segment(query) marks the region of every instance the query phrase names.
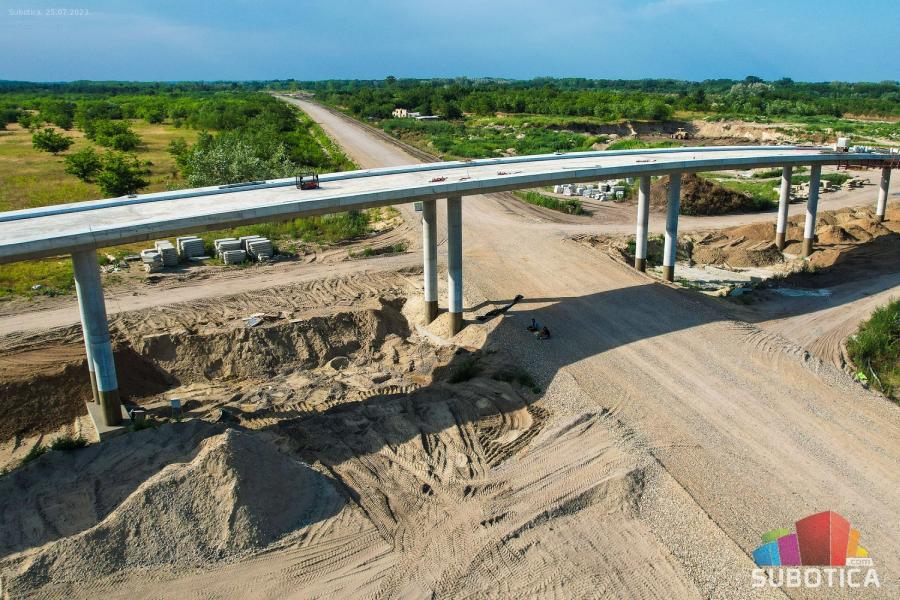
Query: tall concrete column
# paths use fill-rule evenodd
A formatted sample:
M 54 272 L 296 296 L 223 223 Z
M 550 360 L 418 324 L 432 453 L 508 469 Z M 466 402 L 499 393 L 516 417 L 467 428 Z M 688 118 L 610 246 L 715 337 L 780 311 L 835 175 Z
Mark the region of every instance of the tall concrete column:
M 72 257 L 74 269 L 75 282 L 87 354 L 95 378 L 97 393 L 96 399 L 102 407 L 105 425 L 117 425 L 121 423 L 121 408 L 115 367 L 109 333 L 107 317 L 96 253 L 93 249 L 74 253 Z
M 880 181 L 879 192 L 876 210 L 876 219 L 880 222 L 884 221 L 885 217 L 889 189 L 891 169 L 886 167 L 882 169 Z
M 462 265 L 462 210 L 461 197 L 447 197 L 447 220 L 448 278 L 448 301 L 450 317 L 450 334 L 454 335 L 462 329 L 463 294 Z
M 802 245 L 802 257 L 806 258 L 812 253 L 815 234 L 815 230 L 821 171 L 821 165 L 812 165 L 810 171 L 809 194 L 806 211 L 804 230 L 804 237 Z
M 640 179 L 638 201 L 635 252 L 635 268 L 643 273 L 646 269 L 647 247 L 648 238 L 649 200 L 651 181 L 650 176 L 642 176 Z
M 676 259 L 678 220 L 680 209 L 680 201 L 681 173 L 674 173 L 670 175 L 670 180 L 668 189 L 667 214 L 665 233 L 663 267 L 663 278 L 667 281 L 674 281 L 674 268 Z
M 437 212 L 435 200 L 423 201 L 422 216 L 424 282 L 424 298 L 426 306 L 426 320 L 428 324 L 438 316 L 438 284 L 437 261 Z
M 89 375 L 93 401 L 96 405 L 100 402 L 94 363 L 91 350 L 91 344 L 89 340 L 89 330 L 83 325 L 83 337 L 85 344 L 86 360 L 89 371 Z M 84 304 L 81 300 L 81 294 L 79 290 L 78 295 L 79 312 L 82 325 L 87 321 L 84 308 Z M 76 278 L 76 290 L 78 290 L 79 285 Z
M 788 214 L 788 207 L 789 203 L 792 174 L 792 166 L 786 164 L 782 169 L 781 183 L 779 204 L 776 231 L 776 245 L 780 251 L 784 248 L 785 242 Z

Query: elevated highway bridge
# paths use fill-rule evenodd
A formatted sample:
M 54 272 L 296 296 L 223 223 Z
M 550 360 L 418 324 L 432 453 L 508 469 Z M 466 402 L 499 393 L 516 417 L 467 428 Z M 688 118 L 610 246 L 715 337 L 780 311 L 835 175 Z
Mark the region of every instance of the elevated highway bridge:
M 62 254 L 71 254 L 94 398 L 108 426 L 121 421 L 119 394 L 96 253 L 97 248 L 156 239 L 177 234 L 221 229 L 235 226 L 422 201 L 424 287 L 430 320 L 437 316 L 437 199 L 447 198 L 448 305 L 453 333 L 462 327 L 462 197 L 557 184 L 632 177 L 640 180 L 636 220 L 636 269 L 646 269 L 650 181 L 653 176 L 670 175 L 662 273 L 669 282 L 674 279 L 681 173 L 781 166 L 782 177 L 775 243 L 784 246 L 792 168 L 802 166 L 810 167 L 810 191 L 806 206 L 803 253 L 806 257 L 813 248 L 820 175 L 823 165 L 862 165 L 882 169 L 875 213 L 883 220 L 886 208 L 891 170 L 899 166 L 896 155 L 873 153 L 834 153 L 824 148 L 785 146 L 741 146 L 586 152 L 422 164 L 320 175 L 320 188 L 302 191 L 294 178 L 139 195 L 0 213 L 0 264 Z

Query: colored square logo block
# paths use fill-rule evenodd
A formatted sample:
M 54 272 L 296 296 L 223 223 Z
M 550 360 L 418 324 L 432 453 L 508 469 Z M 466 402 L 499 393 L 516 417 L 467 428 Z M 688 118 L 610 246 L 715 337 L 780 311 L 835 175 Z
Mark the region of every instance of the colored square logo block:
M 781 564 L 778 545 L 778 541 L 772 541 L 761 546 L 754 550 L 752 554 L 753 558 L 757 565 L 761 567 L 768 566 L 780 566 Z
M 802 565 L 798 539 L 796 534 L 789 534 L 781 537 L 777 540 L 781 565 L 784 566 L 798 566 Z
M 796 529 L 801 559 L 804 566 L 845 566 L 849 541 L 850 525 L 848 521 L 833 511 L 827 511 L 812 515 L 796 522 Z
M 763 534 L 762 539 L 763 543 L 771 542 L 776 540 L 791 533 L 789 529 L 783 528 L 770 531 Z

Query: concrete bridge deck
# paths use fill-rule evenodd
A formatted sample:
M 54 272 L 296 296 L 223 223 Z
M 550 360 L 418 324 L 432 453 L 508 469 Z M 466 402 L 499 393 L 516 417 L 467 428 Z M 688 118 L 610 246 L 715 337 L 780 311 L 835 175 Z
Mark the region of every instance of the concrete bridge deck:
M 0 213 L 0 263 L 5 263 L 153 239 L 170 235 L 223 228 L 231 226 L 448 197 L 456 197 L 570 182 L 682 172 L 793 165 L 828 165 L 850 161 L 875 164 L 891 157 L 883 154 L 837 154 L 810 147 L 771 146 L 767 147 L 720 147 L 591 152 L 437 163 L 321 175 L 321 189 L 298 191 L 292 178 L 243 185 L 205 188 L 149 194 Z

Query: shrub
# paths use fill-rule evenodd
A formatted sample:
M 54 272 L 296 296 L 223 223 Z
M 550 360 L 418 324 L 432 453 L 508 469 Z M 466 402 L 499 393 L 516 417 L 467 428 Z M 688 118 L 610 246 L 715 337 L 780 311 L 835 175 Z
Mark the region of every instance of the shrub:
M 73 139 L 58 133 L 51 128 L 44 128 L 43 130 L 35 132 L 32 136 L 32 144 L 35 149 L 48 152 L 55 154 L 68 149 L 73 143 Z
M 580 215 L 584 213 L 583 204 L 578 200 L 573 198 L 571 199 L 562 200 L 532 191 L 514 192 L 515 195 L 526 202 L 531 204 L 570 214 Z
M 99 120 L 88 123 L 85 128 L 85 133 L 87 137 L 102 146 L 122 151 L 129 151 L 134 149 L 141 143 L 141 139 L 131 128 L 128 122 L 122 121 Z
M 73 175 L 86 182 L 92 182 L 97 174 L 102 168 L 102 162 L 100 156 L 93 148 L 89 146 L 75 152 L 65 157 L 65 172 L 69 174 Z
M 61 451 L 70 451 L 85 447 L 87 444 L 87 440 L 80 436 L 76 437 L 66 436 L 61 436 L 53 441 L 50 446 L 50 450 Z
M 139 160 L 135 156 L 112 152 L 107 152 L 103 158 L 103 166 L 96 178 L 98 184 L 106 197 L 112 197 L 133 194 L 150 184 L 143 176 L 148 173 L 146 165 Z
M 467 358 L 454 368 L 448 381 L 453 384 L 464 382 L 469 380 L 477 376 L 481 369 L 474 358 Z
M 900 300 L 893 300 L 888 304 L 875 310 L 869 320 L 861 324 L 859 331 L 848 340 L 847 347 L 850 357 L 856 365 L 880 391 L 890 398 L 896 399 L 897 392 L 900 387 Z

